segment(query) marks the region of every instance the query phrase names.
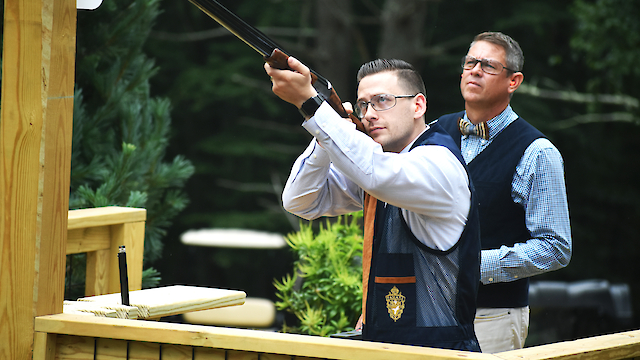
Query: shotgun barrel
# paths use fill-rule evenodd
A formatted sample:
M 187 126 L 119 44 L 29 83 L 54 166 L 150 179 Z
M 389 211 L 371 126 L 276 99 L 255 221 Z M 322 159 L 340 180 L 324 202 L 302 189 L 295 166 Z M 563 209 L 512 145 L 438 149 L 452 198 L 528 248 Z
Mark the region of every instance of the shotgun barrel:
M 226 8 L 216 0 L 188 0 L 225 28 L 260 54 L 269 65 L 280 70 L 289 69 L 287 60 L 290 55 L 280 46 L 259 30 L 244 21 Z M 355 123 L 358 130 L 365 132 L 361 121 L 354 114 L 347 114 L 337 93 L 328 80 L 310 68 L 312 76 L 312 83 L 317 92 L 326 99 L 338 114 L 344 118 L 348 118 Z

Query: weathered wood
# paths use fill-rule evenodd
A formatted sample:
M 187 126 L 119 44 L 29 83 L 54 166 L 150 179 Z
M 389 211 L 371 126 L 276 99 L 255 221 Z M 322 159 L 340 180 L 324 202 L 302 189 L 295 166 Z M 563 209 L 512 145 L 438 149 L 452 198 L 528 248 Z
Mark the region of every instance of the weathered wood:
M 37 317 L 35 325 L 37 331 L 66 335 L 58 335 L 58 353 L 59 359 L 82 359 L 86 357 L 60 357 L 61 350 L 66 344 L 92 341 L 93 337 L 118 339 L 124 343 L 130 342 L 130 359 L 155 359 L 162 347 L 162 359 L 166 359 L 165 354 L 188 360 L 195 353 L 195 359 L 259 359 L 281 359 L 397 359 L 435 359 L 498 360 L 548 359 L 603 360 L 632 359 L 640 356 L 640 330 L 551 344 L 494 354 L 485 354 L 349 340 L 249 330 L 143 321 L 60 315 Z M 111 359 L 125 359 L 119 356 Z M 132 355 L 135 348 L 136 356 Z
M 108 278 L 112 272 L 110 270 L 110 258 L 114 256 L 110 250 L 100 250 L 87 253 L 86 262 L 85 293 L 86 296 L 105 294 L 109 293 L 109 283 Z M 112 294 L 115 291 L 111 291 Z
M 111 226 L 98 226 L 88 228 L 74 229 L 68 231 L 67 239 L 66 254 L 73 254 L 91 252 L 101 250 L 111 250 Z
M 75 70 L 76 22 L 76 9 L 74 0 L 56 0 L 44 2 L 52 8 L 52 16 L 42 17 L 52 22 L 46 26 L 52 29 L 49 33 L 51 37 L 49 75 L 49 83 L 43 83 L 43 91 L 45 107 L 40 153 L 39 206 L 41 225 L 38 235 L 36 259 L 40 260 L 36 267 L 37 296 L 36 315 L 53 314 L 61 312 L 61 303 L 64 299 L 65 249 L 67 233 L 66 222 L 68 217 L 73 117 L 73 110 Z M 48 34 L 43 31 L 43 37 Z
M 59 314 L 36 318 L 35 326 L 37 331 L 78 336 L 98 337 L 134 341 L 156 342 L 168 345 L 196 346 L 206 348 L 226 349 L 235 351 L 315 358 L 364 360 L 391 359 L 416 359 L 435 358 L 439 359 L 496 360 L 495 356 L 487 354 L 369 342 L 260 331 L 181 324 L 119 319 L 100 318 L 85 316 Z
M 143 253 L 144 255 L 144 240 L 145 222 L 131 222 L 129 223 L 119 224 L 111 226 L 111 234 L 112 238 L 111 245 L 111 254 L 117 254 L 119 245 L 125 245 L 126 251 L 129 290 L 142 290 Z M 111 293 L 120 292 L 119 271 L 117 255 L 110 257 L 109 272 L 107 288 L 107 293 Z
M 57 348 L 57 335 L 53 334 L 38 332 L 34 332 L 34 349 L 33 358 L 36 359 L 51 360 L 55 360 L 55 356 Z
M 640 330 L 631 331 L 576 340 L 549 344 L 495 354 L 502 359 L 507 360 L 514 360 L 529 359 L 533 360 L 540 359 L 585 360 L 601 360 L 630 359 L 640 357 Z
M 129 290 L 140 290 L 142 286 L 142 280 L 144 245 L 144 237 L 146 214 L 146 209 L 109 206 L 105 207 L 75 210 L 68 211 L 68 225 L 66 254 L 87 253 L 85 295 L 88 296 L 120 292 L 118 259 L 117 255 L 119 245 L 126 246 Z
M 136 316 L 141 319 L 152 319 L 181 314 L 188 312 L 232 306 L 241 306 L 245 301 L 246 293 L 242 291 L 192 286 L 175 285 L 132 291 L 129 294 L 130 306 L 137 308 Z M 76 307 L 80 308 L 83 303 L 89 303 L 88 307 L 99 305 L 105 308 L 120 309 L 121 305 L 121 293 L 108 294 L 81 298 L 76 302 Z
M 6 0 L 4 4 L 4 26 L 0 136 L 0 292 L 0 339 L 0 358 L 13 359 L 26 359 L 30 357 L 34 339 L 32 318 L 36 315 L 36 302 L 39 295 L 35 275 L 39 267 L 40 216 L 39 183 L 41 176 L 41 147 L 44 116 L 46 109 L 46 97 L 45 86 L 48 82 L 51 43 L 52 9 L 49 0 Z
M 118 224 L 136 222 L 142 222 L 146 220 L 146 209 L 111 206 L 95 208 L 74 210 L 68 211 L 68 221 L 67 228 L 70 230 L 75 229 Z

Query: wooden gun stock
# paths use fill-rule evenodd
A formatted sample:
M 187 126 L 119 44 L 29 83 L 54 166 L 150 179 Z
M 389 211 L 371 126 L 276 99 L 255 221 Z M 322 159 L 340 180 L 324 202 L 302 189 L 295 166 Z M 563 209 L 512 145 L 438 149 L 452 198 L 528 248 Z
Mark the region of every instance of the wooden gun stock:
M 328 97 L 323 92 L 323 96 L 327 97 L 327 101 L 338 114 L 342 117 L 348 119 L 354 123 L 359 131 L 366 133 L 363 125 L 359 118 L 352 114 L 348 114 L 344 108 L 342 102 L 334 88 L 332 86 Z M 264 59 L 271 67 L 282 70 L 291 70 L 288 65 L 288 61 L 289 55 L 278 49 L 274 49 L 270 56 L 265 56 Z M 313 70 L 311 70 L 312 84 L 314 84 L 318 81 L 318 77 Z M 315 88 L 319 90 L 321 89 Z

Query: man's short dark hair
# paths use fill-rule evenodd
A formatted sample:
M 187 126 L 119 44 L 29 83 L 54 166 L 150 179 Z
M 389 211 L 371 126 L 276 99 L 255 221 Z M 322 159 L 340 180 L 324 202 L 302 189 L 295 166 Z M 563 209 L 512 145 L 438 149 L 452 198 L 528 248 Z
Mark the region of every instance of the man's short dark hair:
M 362 79 L 367 76 L 387 71 L 395 72 L 402 87 L 411 94 L 405 94 L 410 95 L 421 93 L 426 96 L 427 95 L 425 86 L 422 78 L 412 65 L 405 61 L 397 59 L 377 59 L 363 64 L 359 70 L 357 76 L 358 87 Z

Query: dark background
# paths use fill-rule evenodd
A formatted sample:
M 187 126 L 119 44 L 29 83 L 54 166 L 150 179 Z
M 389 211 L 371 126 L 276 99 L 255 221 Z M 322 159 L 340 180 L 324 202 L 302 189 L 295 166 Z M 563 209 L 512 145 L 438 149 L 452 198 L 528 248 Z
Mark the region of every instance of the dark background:
M 221 0 L 229 9 L 273 38 L 291 53 L 331 80 L 344 102 L 354 100 L 355 75 L 361 63 L 380 57 L 398 57 L 412 62 L 421 72 L 428 89 L 428 121 L 464 107 L 459 91 L 460 61 L 474 35 L 483 31 L 502 31 L 517 40 L 525 53 L 525 85 L 513 97 L 512 106 L 517 113 L 544 132 L 564 156 L 574 249 L 570 265 L 564 269 L 533 278 L 537 281 L 561 281 L 569 284 L 594 278 L 609 282 L 604 285 L 627 284 L 632 305 L 640 292 L 636 263 L 640 250 L 636 228 L 639 221 L 637 171 L 638 104 L 640 72 L 636 65 L 640 49 L 640 1 L 577 1 L 540 0 L 519 2 L 460 0 L 456 1 L 386 0 L 245 0 L 241 1 Z M 244 289 L 250 295 L 275 299 L 272 281 L 291 271 L 292 254 L 287 250 L 242 250 L 187 247 L 180 243 L 180 236 L 185 230 L 211 227 L 255 229 L 286 234 L 296 230 L 299 220 L 285 213 L 280 206 L 280 193 L 292 163 L 311 138 L 300 126 L 301 119 L 296 109 L 273 95 L 259 55 L 186 0 L 161 1 L 162 11 L 145 46 L 146 54 L 155 59 L 159 72 L 151 79 L 151 94 L 171 99 L 172 131 L 168 156 L 183 155 L 195 165 L 196 172 L 185 185 L 191 203 L 175 220 L 165 239 L 163 257 L 151 264 L 161 272 L 163 284 L 192 284 Z M 588 296 L 601 297 L 594 306 L 575 307 L 533 306 L 530 345 L 638 327 L 638 314 L 620 319 L 597 305 L 607 302 L 608 287 Z M 599 100 L 598 94 L 614 95 L 609 102 Z

